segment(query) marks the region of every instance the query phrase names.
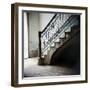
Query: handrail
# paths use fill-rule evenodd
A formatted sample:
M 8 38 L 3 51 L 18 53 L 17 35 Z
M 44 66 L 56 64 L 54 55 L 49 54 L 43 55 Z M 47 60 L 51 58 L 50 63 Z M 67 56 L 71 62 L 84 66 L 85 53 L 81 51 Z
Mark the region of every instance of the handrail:
M 42 33 L 44 33 L 49 25 L 50 25 L 53 20 L 56 16 L 58 14 L 55 14 L 50 21 L 46 26 L 41 32 Z
M 39 44 L 40 42 L 39 46 L 40 52 L 40 56 L 41 58 L 41 54 L 47 50 L 50 46 L 57 38 L 58 37 L 59 38 L 62 33 L 68 28 L 73 26 L 73 23 L 74 25 L 78 23 L 77 21 L 76 23 L 77 19 L 76 21 L 77 15 L 69 15 L 67 19 L 64 21 L 62 19 L 62 22 L 60 25 L 60 20 L 58 20 L 62 18 L 61 17 L 60 14 L 55 14 L 51 20 L 47 25 L 43 31 L 41 32 L 39 32 Z M 52 31 L 50 31 L 50 30 L 52 23 L 56 25 L 59 24 L 57 27 L 58 28 L 54 28 L 55 30 L 52 29 Z M 46 36 L 49 34 L 51 33 L 52 35 L 48 37 Z M 66 15 L 64 14 L 63 14 L 62 13 L 63 18 L 65 18 L 63 15 Z M 47 37 L 44 41 L 43 37 L 44 38 Z M 44 45 L 43 47 L 43 43 L 45 43 Z M 54 32 L 55 33 L 51 32 L 54 31 Z

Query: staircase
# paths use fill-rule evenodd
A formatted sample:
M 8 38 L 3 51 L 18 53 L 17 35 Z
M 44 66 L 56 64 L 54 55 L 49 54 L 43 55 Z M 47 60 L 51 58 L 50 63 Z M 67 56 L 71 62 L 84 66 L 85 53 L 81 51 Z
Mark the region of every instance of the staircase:
M 57 49 L 62 49 L 62 48 L 67 42 L 71 40 L 71 38 L 73 38 L 79 31 L 80 26 L 79 25 L 79 15 L 61 14 L 55 14 L 55 15 L 43 31 L 44 32 L 39 32 L 39 50 L 40 48 L 39 55 L 40 58 L 39 59 L 39 64 L 42 65 L 46 65 L 51 64 L 51 59 L 53 54 L 59 50 Z M 63 17 L 64 19 L 61 18 Z

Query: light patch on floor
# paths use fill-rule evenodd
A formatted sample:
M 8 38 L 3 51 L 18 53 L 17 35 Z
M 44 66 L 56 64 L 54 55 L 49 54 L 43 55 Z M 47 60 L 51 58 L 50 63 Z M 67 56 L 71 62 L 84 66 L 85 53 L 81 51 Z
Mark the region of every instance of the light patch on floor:
M 40 76 L 38 77 L 43 76 L 54 76 L 67 75 L 71 75 L 75 74 L 73 70 L 69 68 L 65 67 L 56 66 L 48 65 L 43 65 L 45 66 L 41 65 L 38 65 L 38 57 L 36 57 L 34 58 L 25 59 L 24 62 L 24 76 L 27 77 L 36 77 Z

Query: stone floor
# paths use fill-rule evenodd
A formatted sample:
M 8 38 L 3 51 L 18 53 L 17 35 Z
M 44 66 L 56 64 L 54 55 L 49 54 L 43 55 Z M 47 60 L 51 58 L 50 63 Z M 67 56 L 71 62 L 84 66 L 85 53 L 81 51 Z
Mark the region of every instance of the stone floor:
M 41 66 L 43 65 L 38 65 L 38 57 L 34 58 L 32 58 L 24 60 L 24 77 L 33 77 L 46 76 L 54 76 L 67 75 L 75 75 L 75 73 L 73 69 L 65 67 L 57 66 L 47 65 Z

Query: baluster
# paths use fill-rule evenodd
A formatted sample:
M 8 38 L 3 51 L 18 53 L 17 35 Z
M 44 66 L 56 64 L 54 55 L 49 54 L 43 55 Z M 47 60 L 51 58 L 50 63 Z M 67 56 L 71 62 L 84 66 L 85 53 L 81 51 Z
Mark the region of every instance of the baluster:
M 59 20 L 61 20 L 61 12 L 59 15 Z
M 66 21 L 68 18 L 68 14 L 66 14 Z
M 59 23 L 61 28 L 61 19 L 62 15 L 60 13 L 60 18 Z
M 47 31 L 45 34 L 45 39 L 47 39 Z
M 62 12 L 62 26 L 64 21 L 64 19 L 63 21 L 64 15 Z
M 64 14 L 64 23 L 66 20 L 66 14 Z

